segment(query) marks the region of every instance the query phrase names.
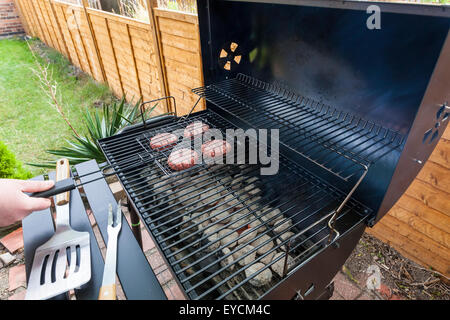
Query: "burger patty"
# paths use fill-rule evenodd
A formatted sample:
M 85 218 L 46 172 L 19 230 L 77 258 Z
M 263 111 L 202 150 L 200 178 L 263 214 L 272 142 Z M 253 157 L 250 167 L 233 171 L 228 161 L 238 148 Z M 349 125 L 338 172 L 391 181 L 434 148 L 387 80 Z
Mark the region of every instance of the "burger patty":
M 187 126 L 184 131 L 184 137 L 189 138 L 195 137 L 200 135 L 207 131 L 209 129 L 209 125 L 206 124 L 200 121 L 195 121 Z
M 168 159 L 168 164 L 171 169 L 178 171 L 187 169 L 193 166 L 198 162 L 199 156 L 197 152 L 191 149 L 186 148 L 182 148 L 172 152 L 169 156 Z
M 227 141 L 218 139 L 217 140 L 213 140 L 205 143 L 202 145 L 202 153 L 204 157 L 214 158 L 215 157 L 221 156 L 231 151 L 231 146 Z
M 158 134 L 151 138 L 150 143 L 151 148 L 154 149 L 161 150 L 173 145 L 178 141 L 178 139 L 176 135 L 169 133 L 160 133 L 162 134 Z

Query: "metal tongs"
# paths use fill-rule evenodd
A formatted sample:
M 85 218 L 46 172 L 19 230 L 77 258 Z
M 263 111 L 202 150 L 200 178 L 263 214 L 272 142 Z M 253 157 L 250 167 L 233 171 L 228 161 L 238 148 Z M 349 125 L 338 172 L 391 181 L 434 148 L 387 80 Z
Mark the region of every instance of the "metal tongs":
M 101 286 L 98 299 L 101 300 L 116 300 L 116 272 L 117 250 L 117 243 L 118 235 L 121 229 L 122 221 L 121 201 L 119 201 L 116 213 L 115 219 L 114 220 L 112 206 L 113 205 L 109 204 L 108 218 L 108 224 L 107 229 L 108 237 L 107 250 L 104 269 L 103 275 L 102 286 Z

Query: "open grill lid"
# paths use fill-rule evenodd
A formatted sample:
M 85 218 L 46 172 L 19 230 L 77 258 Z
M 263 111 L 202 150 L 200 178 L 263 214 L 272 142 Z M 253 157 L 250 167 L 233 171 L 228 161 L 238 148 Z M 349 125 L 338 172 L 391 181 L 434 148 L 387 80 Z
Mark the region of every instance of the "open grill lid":
M 399 134 L 401 146 L 370 165 L 368 173 L 352 197 L 374 210 L 374 222 L 380 219 L 393 205 L 410 184 L 428 158 L 448 124 L 450 75 L 444 71 L 450 69 L 450 41 L 448 36 L 450 24 L 450 9 L 444 6 L 432 6 L 348 1 L 344 2 L 319 0 L 313 1 L 219 1 L 197 0 L 198 6 L 205 88 L 196 91 L 201 94 L 228 79 L 248 77 L 270 83 L 274 82 L 308 99 L 308 103 L 326 105 L 392 131 Z M 366 22 L 372 13 L 366 11 L 370 5 L 380 7 L 381 29 L 369 29 Z M 225 116 L 233 118 L 232 112 L 205 96 L 208 107 Z M 344 189 L 341 181 L 324 170 L 323 175 L 333 183 Z M 304 167 L 311 167 L 311 159 L 293 157 Z M 291 103 L 287 102 L 279 108 L 293 107 Z M 294 149 L 302 151 L 302 146 L 289 145 Z M 257 108 L 259 103 L 256 99 L 253 104 Z M 251 127 L 251 121 L 246 121 L 247 126 Z M 297 106 L 304 107 L 300 100 Z M 225 91 L 226 96 L 234 92 Z M 280 92 L 280 99 L 286 98 Z

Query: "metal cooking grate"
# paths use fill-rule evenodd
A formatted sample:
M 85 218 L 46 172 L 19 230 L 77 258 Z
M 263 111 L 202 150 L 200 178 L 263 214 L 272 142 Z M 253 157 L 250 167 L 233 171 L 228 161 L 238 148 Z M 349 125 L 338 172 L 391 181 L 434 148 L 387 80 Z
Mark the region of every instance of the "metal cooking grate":
M 239 73 L 236 78 L 191 90 L 223 110 L 245 122 L 252 127 L 269 129 L 276 128 L 280 130 L 280 143 L 335 175 L 347 181 L 393 150 L 398 148 L 404 143 L 404 137 L 398 132 L 386 128 L 364 119 L 301 96 L 279 85 L 268 84 L 261 81 Z
M 167 158 L 167 152 L 151 153 L 144 151 L 145 140 L 159 132 L 166 132 L 188 123 L 175 120 L 171 123 L 144 130 L 132 132 L 99 142 L 110 164 L 117 170 L 131 161 L 142 158 L 142 153 L 150 155 L 153 161 L 141 161 L 141 166 L 120 172 L 119 177 L 129 196 L 137 208 L 153 238 L 187 294 L 191 299 L 259 299 L 280 282 L 291 270 L 326 246 L 330 231 L 327 224 L 345 195 L 287 159 L 281 156 L 279 174 L 272 176 L 259 176 L 259 165 L 198 165 L 186 170 L 168 175 L 159 165 Z M 351 200 L 346 203 L 337 219 L 337 229 L 341 228 L 340 221 L 346 221 L 345 229 L 355 225 L 367 217 L 370 211 Z M 213 112 L 208 111 L 189 117 L 189 121 L 200 120 L 220 129 L 233 128 L 232 124 Z M 265 266 L 251 275 L 247 272 L 263 260 Z M 260 278 L 271 269 L 271 279 L 264 282 Z M 254 234 L 250 235 L 243 233 L 250 227 Z M 271 261 L 273 254 L 280 254 Z M 240 265 L 247 259 L 248 264 Z M 289 255 L 289 264 L 285 263 Z

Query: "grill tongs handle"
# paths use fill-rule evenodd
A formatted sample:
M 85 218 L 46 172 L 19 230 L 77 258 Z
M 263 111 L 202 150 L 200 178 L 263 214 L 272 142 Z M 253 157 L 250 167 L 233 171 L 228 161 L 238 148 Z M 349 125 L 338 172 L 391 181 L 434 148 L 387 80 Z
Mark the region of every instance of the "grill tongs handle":
M 39 192 L 37 192 L 29 194 L 30 197 L 41 198 L 49 198 L 62 193 L 70 191 L 74 189 L 78 186 L 73 179 L 74 178 L 67 178 L 67 179 L 56 181 L 54 186 L 50 189 L 45 191 Z

